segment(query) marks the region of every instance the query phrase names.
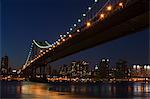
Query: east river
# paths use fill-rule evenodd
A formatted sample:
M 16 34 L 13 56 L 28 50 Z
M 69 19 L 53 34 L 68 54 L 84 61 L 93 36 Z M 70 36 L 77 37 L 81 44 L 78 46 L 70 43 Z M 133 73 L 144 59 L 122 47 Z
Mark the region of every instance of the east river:
M 23 81 L 25 82 L 19 81 L 0 81 L 1 92 L 0 97 L 1 95 L 1 99 L 9 99 L 7 98 L 14 99 L 18 99 L 16 98 L 25 99 L 91 99 L 110 98 L 123 98 L 142 99 L 146 98 L 144 99 L 150 98 L 150 83 L 128 83 L 108 84 L 90 85 L 86 85 L 82 84 L 78 85 L 52 85 L 48 83 L 43 83 L 29 82 Z

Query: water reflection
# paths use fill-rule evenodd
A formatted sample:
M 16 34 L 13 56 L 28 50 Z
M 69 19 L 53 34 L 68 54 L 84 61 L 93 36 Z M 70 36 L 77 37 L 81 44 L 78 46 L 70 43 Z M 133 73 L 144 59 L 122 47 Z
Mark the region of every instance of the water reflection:
M 1 81 L 1 98 L 19 98 L 26 99 L 30 98 L 30 99 L 34 98 L 39 99 L 66 99 L 87 98 L 137 98 L 142 97 L 140 98 L 146 97 L 150 97 L 150 83 L 144 83 L 120 84 L 108 84 L 90 85 L 52 85 L 43 83 L 25 82 L 10 81 L 10 82 L 5 81 Z

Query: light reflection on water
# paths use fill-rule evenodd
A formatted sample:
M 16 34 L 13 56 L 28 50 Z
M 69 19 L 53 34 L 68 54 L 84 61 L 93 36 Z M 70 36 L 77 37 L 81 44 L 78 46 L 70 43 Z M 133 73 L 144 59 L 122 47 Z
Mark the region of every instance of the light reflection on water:
M 52 85 L 44 83 L 26 82 L 21 82 L 13 81 L 9 82 L 5 81 L 1 81 L 1 97 L 4 98 L 13 98 L 30 99 L 34 98 L 39 99 L 66 99 L 87 98 L 112 98 L 135 98 L 135 99 L 139 97 L 140 98 L 146 97 L 150 97 L 150 83 L 141 83 L 123 84 L 108 84 L 90 85 Z

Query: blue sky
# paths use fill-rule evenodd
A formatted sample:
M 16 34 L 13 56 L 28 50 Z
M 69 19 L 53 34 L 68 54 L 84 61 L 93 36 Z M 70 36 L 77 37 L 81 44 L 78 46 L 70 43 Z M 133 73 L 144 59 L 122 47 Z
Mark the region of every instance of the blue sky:
M 87 7 L 92 5 L 93 1 L 94 0 L 38 0 L 1 0 L 2 10 L 1 18 L 2 22 L 1 27 L 2 28 L 1 33 L 1 39 L 2 43 L 1 47 L 2 51 L 2 56 L 6 54 L 9 56 L 11 66 L 18 67 L 24 64 L 26 58 L 29 51 L 30 46 L 33 39 L 42 40 L 49 40 L 47 41 L 52 42 L 54 41 L 58 38 L 60 34 L 65 33 L 82 14 L 83 13 L 87 10 Z M 148 62 L 149 40 L 149 33 L 148 29 L 142 31 L 129 36 L 124 37 L 110 42 L 102 45 L 98 45 L 97 47 L 80 52 L 76 54 L 57 61 L 51 64 L 53 65 L 57 65 L 71 62 L 72 60 L 76 60 L 85 59 L 89 61 L 93 65 L 100 60 L 100 58 L 106 57 L 111 58 L 113 64 L 115 62 L 119 59 L 123 59 L 127 60 L 130 64 L 139 63 L 143 64 L 146 63 L 150 63 Z

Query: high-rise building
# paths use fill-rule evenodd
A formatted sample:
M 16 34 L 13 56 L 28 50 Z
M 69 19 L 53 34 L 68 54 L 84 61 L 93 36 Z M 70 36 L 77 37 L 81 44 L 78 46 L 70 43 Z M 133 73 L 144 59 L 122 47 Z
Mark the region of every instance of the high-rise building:
M 128 78 L 129 70 L 128 66 L 127 65 L 127 61 L 123 60 L 120 59 L 116 64 L 116 66 L 115 77 L 120 79 L 127 78 Z
M 108 79 L 109 77 L 109 64 L 110 60 L 106 58 L 105 58 L 101 59 L 101 60 L 98 67 L 98 74 L 100 79 Z
M 3 75 L 8 73 L 8 56 L 4 56 L 3 58 L 2 56 L 1 63 L 1 74 L 3 74 Z

